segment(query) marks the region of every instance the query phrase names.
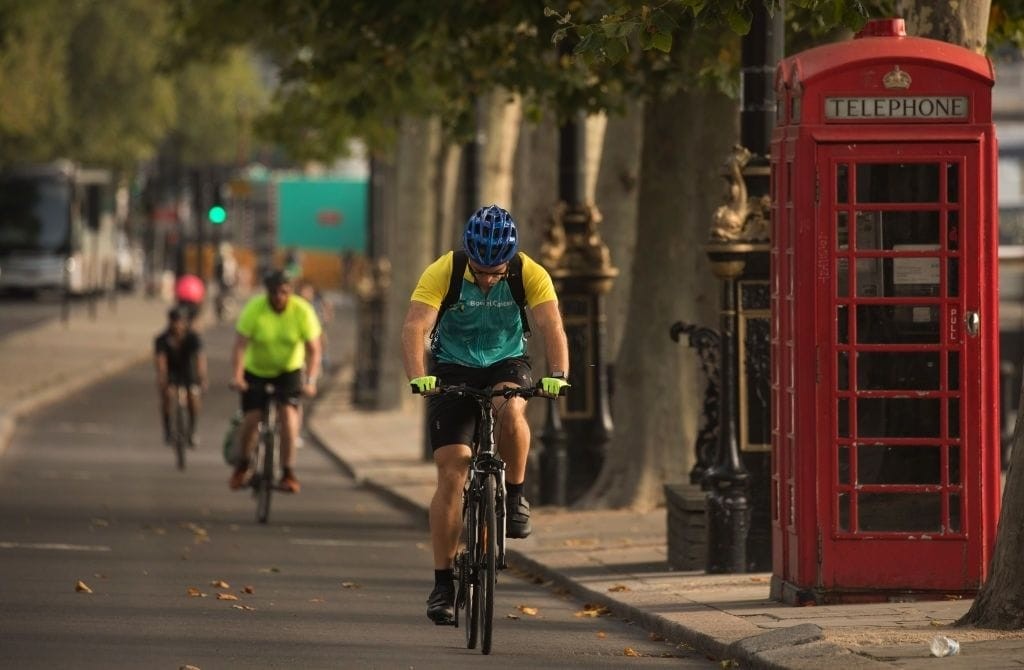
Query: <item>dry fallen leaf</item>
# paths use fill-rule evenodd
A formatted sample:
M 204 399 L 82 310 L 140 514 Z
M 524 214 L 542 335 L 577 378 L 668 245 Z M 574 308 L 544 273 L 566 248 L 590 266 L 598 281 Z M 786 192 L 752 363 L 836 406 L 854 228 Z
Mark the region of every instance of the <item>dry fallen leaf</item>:
M 309 599 L 309 602 L 314 603 L 322 603 L 326 601 L 322 598 L 316 597 L 317 598 L 313 598 Z
M 253 586 L 249 585 L 243 587 L 242 592 L 248 594 L 254 594 L 255 590 Z
M 215 580 L 211 582 L 211 585 L 217 588 L 224 589 L 230 588 L 230 585 L 226 581 L 222 580 Z
M 506 618 L 512 620 L 518 620 L 521 618 L 517 615 L 513 614 L 509 613 L 510 614 L 506 614 Z
M 604 639 L 608 636 L 607 635 L 604 631 L 598 631 L 596 635 L 600 639 Z
M 618 584 L 608 588 L 608 592 L 624 592 L 630 590 L 626 585 Z
M 634 657 L 638 657 L 642 655 L 634 649 L 630 647 L 625 647 L 623 651 L 625 656 Z
M 659 634 L 653 632 L 648 635 L 650 641 L 660 642 L 665 641 L 665 638 Z
M 196 666 L 190 665 L 179 666 L 179 670 L 199 670 L 201 669 Z
M 606 607 L 601 605 L 588 604 L 584 604 L 584 609 L 576 612 L 575 617 L 598 617 L 610 614 L 610 610 Z
M 537 608 L 523 605 L 518 605 L 517 608 L 520 612 L 529 616 L 535 616 L 539 613 Z
M 244 611 L 255 611 L 255 608 L 247 605 L 239 604 L 238 604 L 231 606 L 235 609 L 236 609 Z
M 83 581 L 80 580 L 76 582 L 75 588 L 76 592 L 91 594 L 93 593 L 92 589 Z
M 237 601 L 238 599 L 237 595 L 226 593 L 217 593 L 217 600 Z
M 360 588 L 362 587 L 358 583 L 349 581 L 343 581 L 341 584 L 342 587 L 347 589 Z

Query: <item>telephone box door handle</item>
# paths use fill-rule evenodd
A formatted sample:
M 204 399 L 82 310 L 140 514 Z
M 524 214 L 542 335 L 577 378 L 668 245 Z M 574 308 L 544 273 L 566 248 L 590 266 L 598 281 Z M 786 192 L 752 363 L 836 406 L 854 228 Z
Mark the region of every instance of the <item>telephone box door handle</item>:
M 979 334 L 980 328 L 980 317 L 978 311 L 968 311 L 965 319 L 966 329 L 968 336 L 975 337 Z

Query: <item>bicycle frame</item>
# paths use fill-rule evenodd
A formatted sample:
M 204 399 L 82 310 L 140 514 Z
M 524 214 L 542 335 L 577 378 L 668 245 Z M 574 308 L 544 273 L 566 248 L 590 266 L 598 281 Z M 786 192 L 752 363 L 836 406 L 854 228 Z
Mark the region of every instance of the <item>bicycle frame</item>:
M 254 461 L 254 471 L 250 481 L 254 496 L 257 500 L 257 522 L 266 524 L 269 517 L 271 494 L 274 488 L 275 462 L 279 429 L 276 403 L 274 397 L 274 387 L 268 384 L 266 390 L 267 402 L 261 411 L 261 417 L 257 429 L 257 438 L 256 457 Z

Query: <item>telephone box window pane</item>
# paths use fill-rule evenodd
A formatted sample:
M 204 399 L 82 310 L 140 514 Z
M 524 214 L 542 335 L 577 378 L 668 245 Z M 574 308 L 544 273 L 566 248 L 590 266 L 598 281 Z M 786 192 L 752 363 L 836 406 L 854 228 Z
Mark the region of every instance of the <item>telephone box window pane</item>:
M 838 483 L 844 485 L 850 484 L 850 449 L 844 446 L 840 446 L 838 452 Z
M 848 195 L 848 165 L 844 163 L 837 164 L 836 184 L 837 203 L 845 203 L 849 202 Z
M 857 297 L 879 297 L 883 295 L 883 283 L 882 259 L 876 258 L 858 258 L 856 261 L 856 269 L 857 275 L 856 279 Z
M 935 438 L 940 437 L 941 428 L 940 409 L 940 400 L 935 398 L 858 398 L 857 403 L 857 437 L 918 437 Z
M 947 388 L 950 390 L 959 390 L 959 374 L 960 370 L 959 363 L 959 353 L 954 351 L 952 352 L 947 352 Z
M 843 351 L 838 352 L 837 373 L 837 385 L 839 390 L 849 390 L 849 356 L 848 352 Z
M 849 344 L 849 335 L 848 316 L 849 310 L 846 305 L 837 306 L 837 341 L 841 344 Z
M 859 530 L 866 532 L 942 532 L 941 494 L 908 493 L 890 494 L 879 493 L 875 494 L 863 493 L 858 497 Z
M 857 465 L 858 471 L 857 484 L 867 485 L 882 484 L 894 485 L 933 484 L 941 484 L 940 446 L 913 446 L 859 445 L 857 449 Z
M 856 193 L 857 203 L 886 203 L 939 202 L 939 165 L 935 163 L 911 163 L 903 164 L 891 163 L 871 164 L 864 163 L 856 165 Z
M 914 251 L 940 249 L 940 213 L 936 211 L 889 211 L 887 212 L 873 212 L 880 228 L 881 244 L 870 247 L 888 250 L 905 250 Z M 858 248 L 863 248 L 858 239 Z M 857 233 L 860 234 L 860 226 Z
M 860 344 L 936 344 L 940 342 L 940 332 L 937 305 L 857 305 L 857 339 Z
M 860 250 L 875 250 L 882 249 L 882 212 L 870 211 L 858 211 L 856 214 L 856 248 Z
M 949 485 L 958 485 L 962 484 L 961 477 L 961 450 L 959 446 L 953 445 L 949 447 Z
M 947 213 L 947 245 L 949 250 L 954 251 L 959 250 L 959 212 L 956 210 L 952 210 Z
M 836 271 L 837 291 L 837 296 L 841 298 L 849 298 L 849 264 L 847 258 L 836 258 L 837 267 Z
M 960 405 L 958 398 L 951 398 L 949 401 L 948 415 L 949 435 L 950 438 L 960 438 L 960 415 L 959 411 Z
M 958 203 L 959 189 L 959 163 L 951 163 L 947 165 L 947 201 L 951 203 Z
M 940 356 L 938 352 L 859 352 L 857 356 L 857 390 L 940 390 Z
M 949 530 L 954 533 L 962 533 L 960 502 L 961 498 L 959 494 L 951 494 L 949 497 Z
M 849 532 L 850 528 L 850 522 L 849 524 L 850 515 L 849 511 L 850 505 L 850 494 L 846 493 L 840 493 L 838 496 L 838 500 L 837 504 L 838 508 L 838 530 L 844 532 Z
M 948 286 L 947 293 L 949 297 L 959 297 L 959 263 L 957 258 L 949 258 L 947 262 L 947 282 Z
M 847 211 L 837 212 L 837 248 L 840 250 L 844 250 L 848 248 L 849 244 L 849 216 Z
M 837 427 L 838 437 L 842 438 L 846 438 L 850 437 L 849 424 L 849 399 L 845 398 L 838 399 L 837 420 Z

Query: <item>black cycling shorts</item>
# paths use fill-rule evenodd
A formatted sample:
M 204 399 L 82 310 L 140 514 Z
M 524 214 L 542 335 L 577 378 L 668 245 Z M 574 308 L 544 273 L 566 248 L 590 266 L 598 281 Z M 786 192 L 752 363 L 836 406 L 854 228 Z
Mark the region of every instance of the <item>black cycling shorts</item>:
M 433 450 L 452 444 L 472 444 L 475 433 L 479 407 L 474 399 L 449 395 L 427 397 L 427 413 L 431 446 Z M 463 384 L 475 388 L 486 388 L 504 382 L 512 382 L 523 387 L 533 386 L 532 371 L 528 357 L 524 356 L 507 359 L 486 368 L 473 368 L 450 363 L 436 363 L 431 370 L 431 374 L 437 377 L 439 385 L 452 385 Z
M 241 407 L 243 412 L 262 409 L 267 406 L 269 399 L 265 386 L 269 383 L 274 385 L 274 399 L 280 404 L 286 403 L 298 407 L 302 393 L 302 369 L 284 373 L 275 377 L 270 378 L 257 376 L 246 370 L 244 376 L 249 388 L 241 394 Z

